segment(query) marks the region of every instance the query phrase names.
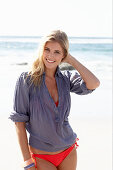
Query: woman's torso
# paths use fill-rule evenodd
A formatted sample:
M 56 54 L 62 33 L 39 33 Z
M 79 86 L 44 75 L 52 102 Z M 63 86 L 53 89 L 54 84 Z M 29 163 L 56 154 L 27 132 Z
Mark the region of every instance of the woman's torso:
M 57 85 L 55 79 L 56 78 L 51 79 L 47 77 L 46 78 L 45 82 L 51 97 L 52 97 L 54 101 L 56 104 L 57 106 L 58 104 L 58 92 Z M 30 151 L 35 154 L 45 154 L 50 155 L 57 154 L 65 150 L 64 148 L 64 150 L 60 150 L 55 152 L 50 152 L 44 151 L 31 147 L 33 146 L 28 146 L 30 147 Z
M 46 81 L 45 79 L 46 85 L 47 87 L 51 97 L 52 97 L 55 103 L 58 104 L 58 92 L 57 85 L 55 79 L 54 77 L 54 79 L 50 79 L 46 77 Z M 44 151 L 31 147 L 33 146 L 28 146 L 30 147 L 30 151 L 35 154 L 46 154 L 50 155 L 57 154 L 63 151 L 65 150 L 61 150 L 54 152 L 50 152 Z
M 31 152 L 39 154 L 55 154 L 59 153 L 63 151 L 69 147 L 74 143 L 76 136 L 76 135 L 73 131 L 68 121 L 68 117 L 70 109 L 70 103 L 71 103 L 69 90 L 69 86 L 67 81 L 68 80 L 64 78 L 60 72 L 57 72 L 56 76 L 55 74 L 55 79 L 47 79 L 47 78 L 44 73 L 43 76 L 42 83 L 39 90 L 39 88 L 36 88 L 34 92 L 34 86 L 29 87 L 29 95 L 30 101 L 29 99 L 30 106 L 28 112 L 29 110 L 30 121 L 26 124 L 26 128 L 30 135 L 29 138 L 29 145 L 33 147 L 31 147 Z M 55 103 L 58 101 L 58 104 Z

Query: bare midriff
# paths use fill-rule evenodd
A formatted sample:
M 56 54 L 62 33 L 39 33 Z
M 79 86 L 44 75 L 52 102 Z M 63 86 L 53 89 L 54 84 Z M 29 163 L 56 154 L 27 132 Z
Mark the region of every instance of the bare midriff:
M 57 154 L 63 152 L 64 150 L 60 150 L 55 152 L 47 152 L 47 151 L 38 150 L 39 149 L 33 148 L 32 146 L 29 146 L 30 151 L 35 154 L 47 154 L 47 155 L 53 155 L 53 154 Z M 66 149 L 65 150 L 66 150 Z

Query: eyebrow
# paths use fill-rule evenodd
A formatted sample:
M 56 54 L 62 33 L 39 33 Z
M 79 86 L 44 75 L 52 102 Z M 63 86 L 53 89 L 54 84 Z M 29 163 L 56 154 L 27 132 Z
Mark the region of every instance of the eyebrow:
M 44 47 L 44 49 L 51 49 L 48 47 Z
M 55 50 L 55 52 L 63 53 L 60 51 L 60 50 Z M 43 48 L 45 49 L 49 49 L 50 51 L 50 48 L 48 47 Z

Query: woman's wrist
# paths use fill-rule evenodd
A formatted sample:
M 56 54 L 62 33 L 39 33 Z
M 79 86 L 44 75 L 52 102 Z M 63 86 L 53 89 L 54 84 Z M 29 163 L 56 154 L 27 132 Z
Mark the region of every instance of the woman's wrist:
M 31 164 L 25 167 L 24 166 L 24 170 L 27 170 L 31 168 L 31 167 L 35 167 L 35 165 L 36 164 L 32 163 Z
M 24 162 L 22 165 L 22 167 L 26 170 L 29 168 L 34 167 L 32 166 L 36 166 L 35 165 L 33 158 L 31 158 L 25 161 Z

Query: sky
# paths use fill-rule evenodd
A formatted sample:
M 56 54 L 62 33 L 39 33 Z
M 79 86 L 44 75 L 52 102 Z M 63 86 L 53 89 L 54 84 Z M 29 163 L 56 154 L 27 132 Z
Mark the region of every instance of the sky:
M 60 29 L 66 32 L 68 36 L 85 37 L 112 37 L 112 0 L 0 0 L 0 36 L 4 35 L 31 36 L 41 36 L 52 30 L 59 29 Z

